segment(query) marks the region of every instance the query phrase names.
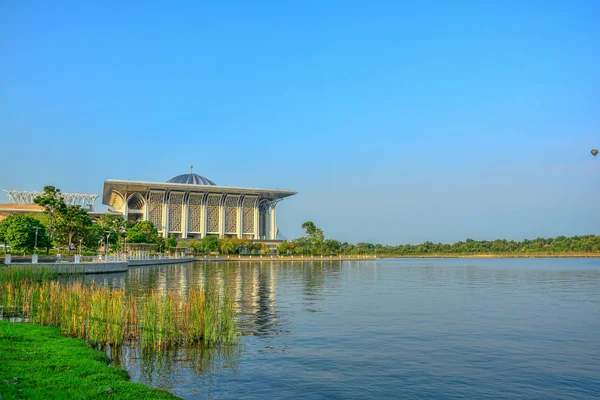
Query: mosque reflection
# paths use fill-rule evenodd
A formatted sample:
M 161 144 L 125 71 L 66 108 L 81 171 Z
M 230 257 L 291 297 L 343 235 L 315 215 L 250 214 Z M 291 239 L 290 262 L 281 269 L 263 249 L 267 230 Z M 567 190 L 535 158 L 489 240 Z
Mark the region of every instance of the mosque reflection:
M 300 307 L 310 312 L 317 312 L 322 301 L 325 286 L 336 286 L 341 276 L 342 263 L 338 261 L 319 261 L 303 263 L 275 262 L 196 262 L 195 264 L 131 268 L 127 273 L 85 276 L 85 280 L 117 288 L 125 288 L 127 292 L 143 298 L 154 291 L 165 296 L 170 292 L 188 293 L 191 288 L 210 288 L 219 290 L 233 299 L 238 315 L 242 336 L 251 335 L 261 337 L 277 335 L 290 331 L 292 325 L 285 312 L 290 307 Z M 219 368 L 235 368 L 241 357 L 243 345 L 216 348 L 179 349 L 160 353 L 144 351 L 135 347 L 124 347 L 110 354 L 117 364 L 131 372 L 136 379 L 148 384 L 168 388 L 170 383 L 161 381 L 182 371 L 204 374 Z M 286 299 L 285 305 L 280 306 L 277 299 L 281 296 Z

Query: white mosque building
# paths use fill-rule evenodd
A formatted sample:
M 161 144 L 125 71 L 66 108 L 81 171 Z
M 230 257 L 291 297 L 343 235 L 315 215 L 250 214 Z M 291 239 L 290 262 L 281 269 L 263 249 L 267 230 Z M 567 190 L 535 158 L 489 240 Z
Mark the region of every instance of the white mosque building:
M 195 238 L 203 238 L 208 235 L 266 241 L 278 240 L 276 209 L 277 204 L 286 197 L 297 194 L 297 192 L 288 190 L 224 186 L 217 185 L 212 180 L 192 172 L 191 167 L 189 173 L 173 177 L 166 182 L 156 182 L 108 179 L 104 183 L 102 203 L 108 206 L 111 213 L 120 214 L 127 220 L 134 223 L 139 220 L 147 220 L 152 222 L 164 237 L 175 235 L 178 239 Z

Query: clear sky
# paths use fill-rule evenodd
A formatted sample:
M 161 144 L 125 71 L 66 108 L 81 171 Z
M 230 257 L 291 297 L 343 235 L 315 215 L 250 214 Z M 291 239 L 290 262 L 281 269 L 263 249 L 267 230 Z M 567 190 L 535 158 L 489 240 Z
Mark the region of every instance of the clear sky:
M 600 147 L 600 1 L 405 2 L 401 1 L 141 2 L 37 2 L 0 0 L 0 189 L 40 190 L 47 183 L 69 192 L 101 193 L 104 179 L 164 180 L 193 169 L 222 185 L 286 188 L 300 193 L 278 205 L 278 226 L 288 239 L 301 235 L 301 222 L 312 219 L 330 237 L 352 242 L 417 243 L 427 240 L 449 242 L 465 239 L 516 239 L 594 233 L 600 230 L 600 156 L 594 160 L 589 150 Z

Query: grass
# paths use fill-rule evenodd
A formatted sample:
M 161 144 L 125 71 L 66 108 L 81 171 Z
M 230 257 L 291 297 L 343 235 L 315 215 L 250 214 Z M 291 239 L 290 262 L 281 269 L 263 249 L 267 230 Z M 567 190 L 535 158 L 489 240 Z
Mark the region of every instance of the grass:
M 25 281 L 47 281 L 58 278 L 59 275 L 56 269 L 44 267 L 23 266 L 15 267 L 4 267 L 0 266 L 0 284 L 10 282 L 16 285 L 20 282 Z
M 81 340 L 62 336 L 59 329 L 28 324 L 12 323 L 0 321 L 0 397 L 7 399 L 95 399 L 99 398 L 130 399 L 175 399 L 175 397 L 166 392 L 150 388 L 141 384 L 130 382 L 126 371 L 108 366 L 108 357 L 102 352 L 92 349 Z
M 228 297 L 210 289 L 191 289 L 188 295 L 170 293 L 162 296 L 153 291 L 149 297 L 137 298 L 128 294 L 122 289 L 111 289 L 104 286 L 85 285 L 80 282 L 61 283 L 50 280 L 52 276 L 42 272 L 4 271 L 0 278 L 3 289 L 0 293 L 0 318 L 19 318 L 36 324 L 58 327 L 63 334 L 83 339 L 93 346 L 118 346 L 128 341 L 140 343 L 144 347 L 156 349 L 171 348 L 179 345 L 214 344 L 232 344 L 238 341 L 238 329 L 233 304 Z

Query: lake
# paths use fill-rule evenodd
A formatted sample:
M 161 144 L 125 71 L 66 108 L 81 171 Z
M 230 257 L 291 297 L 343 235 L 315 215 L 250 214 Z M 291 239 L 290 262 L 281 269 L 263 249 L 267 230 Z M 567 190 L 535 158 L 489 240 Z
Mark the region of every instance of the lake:
M 129 371 L 133 380 L 165 389 L 186 399 L 267 398 L 347 399 L 354 398 L 485 399 L 600 399 L 600 259 L 386 259 L 374 261 L 318 261 L 310 263 L 269 262 L 257 263 L 211 263 L 135 268 L 124 274 L 96 275 L 91 279 L 144 296 L 153 290 L 164 293 L 209 285 L 220 287 L 236 300 L 243 335 L 240 346 L 216 349 L 183 349 L 158 355 L 124 347 L 115 357 L 115 363 Z

